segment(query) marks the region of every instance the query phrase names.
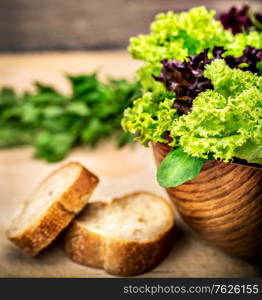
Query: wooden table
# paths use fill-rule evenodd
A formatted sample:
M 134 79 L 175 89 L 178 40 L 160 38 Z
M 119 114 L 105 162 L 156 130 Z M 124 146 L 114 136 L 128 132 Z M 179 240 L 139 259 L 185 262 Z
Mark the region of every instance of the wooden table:
M 108 277 L 109 275 L 102 270 L 81 266 L 70 261 L 65 255 L 62 248 L 62 239 L 60 238 L 46 250 L 37 257 L 33 258 L 27 256 L 13 246 L 5 237 L 5 231 L 11 219 L 22 203 L 44 176 L 64 162 L 49 164 L 43 161 L 32 159 L 33 148 L 24 148 L 0 151 L 0 277 Z M 0 55 L 0 86 L 9 85 L 16 87 L 18 91 L 30 88 L 32 79 L 54 84 L 67 93 L 68 89 L 62 73 L 85 73 L 97 69 L 101 71 L 101 76 L 109 75 L 130 77 L 139 64 L 129 58 L 127 54 L 122 52 L 81 53 L 51 53 L 19 55 Z M 76 160 L 81 162 L 96 173 L 101 178 L 101 183 L 92 197 L 92 201 L 101 200 L 109 201 L 113 198 L 137 190 L 148 190 L 166 196 L 165 192 L 157 185 L 155 178 L 155 168 L 151 149 L 144 148 L 137 144 L 133 147 L 126 147 L 120 150 L 115 148 L 113 141 L 103 141 L 95 151 L 85 147 L 75 149 L 64 161 Z M 260 277 L 262 271 L 261 267 L 228 256 L 212 246 L 190 230 L 177 215 L 177 236 L 172 250 L 165 260 L 151 272 L 141 275 L 149 277 Z

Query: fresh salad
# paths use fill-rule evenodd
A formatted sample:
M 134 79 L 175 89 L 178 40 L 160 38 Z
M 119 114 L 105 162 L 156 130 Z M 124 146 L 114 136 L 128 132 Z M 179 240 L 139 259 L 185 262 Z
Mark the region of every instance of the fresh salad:
M 214 10 L 209 11 L 204 7 L 193 8 L 187 12 L 178 13 L 170 12 L 158 14 L 152 24 L 150 33 L 131 38 L 129 50 L 133 57 L 145 62 L 137 72 L 137 76 L 142 86 L 143 96 L 135 100 L 133 106 L 125 110 L 122 125 L 125 130 L 131 133 L 144 145 L 159 142 L 169 144 L 173 148 L 159 166 L 157 174 L 158 181 L 162 187 L 173 187 L 181 184 L 197 176 L 201 170 L 202 165 L 209 160 L 236 161 L 245 164 L 262 164 L 262 48 L 262 15 L 252 13 L 248 7 L 233 8 L 216 19 Z

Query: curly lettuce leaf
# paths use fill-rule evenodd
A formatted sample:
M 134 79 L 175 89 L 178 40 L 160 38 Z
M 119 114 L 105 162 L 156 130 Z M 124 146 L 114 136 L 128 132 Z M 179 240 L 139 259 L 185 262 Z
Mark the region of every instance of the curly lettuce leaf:
M 231 43 L 227 44 L 226 48 L 227 50 L 224 55 L 233 55 L 234 57 L 238 57 L 242 55 L 243 51 L 246 46 L 251 46 L 255 48 L 260 49 L 262 48 L 262 33 L 257 31 L 252 31 L 248 33 L 240 33 L 235 35 Z
M 155 64 L 146 63 L 137 70 L 136 75 L 137 79 L 141 84 L 142 90 L 144 93 L 149 92 L 154 92 L 160 90 L 166 91 L 165 90 L 165 88 L 162 83 L 159 82 L 154 79 L 153 76 L 158 76 L 161 70 L 162 66 L 161 62 L 159 62 Z
M 215 90 L 209 90 L 198 95 L 193 104 L 192 112 L 179 118 L 175 123 L 171 131 L 170 136 L 177 139 L 179 136 L 179 142 L 185 151 L 194 157 L 207 158 L 209 153 L 213 153 L 214 158 L 228 161 L 235 157 L 244 159 L 251 163 L 262 163 L 261 156 L 262 134 L 262 120 L 261 122 L 262 108 L 261 102 L 262 96 L 262 78 L 250 73 L 235 69 L 230 69 L 223 60 L 216 60 L 206 67 L 205 76 L 211 80 Z
M 261 102 L 262 96 L 262 78 L 250 72 L 232 69 L 226 65 L 225 61 L 221 59 L 217 59 L 207 66 L 205 72 L 205 77 L 209 78 L 214 86 L 214 90 L 208 90 L 199 94 L 194 100 L 191 113 L 179 117 L 175 108 L 173 108 L 174 96 L 171 92 L 160 91 L 147 93 L 141 98 L 135 101 L 133 107 L 126 110 L 122 122 L 124 129 L 132 133 L 137 135 L 136 139 L 140 140 L 146 146 L 150 141 L 154 143 L 158 142 L 169 143 L 163 136 L 168 131 L 173 141 L 169 144 L 174 147 L 182 146 L 185 152 L 193 157 L 208 159 L 210 153 L 214 158 L 229 161 L 236 157 L 247 160 L 250 163 L 255 163 L 262 164 L 262 155 L 261 151 L 262 143 L 262 106 Z
M 212 56 L 212 51 L 215 46 L 223 46 L 227 51 L 224 55 L 233 55 L 235 58 L 241 56 L 245 47 L 250 46 L 257 48 L 262 48 L 262 34 L 256 31 L 252 31 L 248 33 L 241 33 L 234 35 L 229 31 L 224 29 L 222 23 L 215 19 L 215 11 L 209 10 L 202 6 L 195 7 L 186 12 L 178 13 L 170 12 L 158 14 L 155 19 L 151 24 L 150 33 L 146 35 L 139 35 L 130 39 L 129 51 L 134 58 L 146 62 L 137 72 L 137 76 L 145 91 L 154 91 L 156 84 L 152 77 L 152 74 L 158 76 L 161 69 L 160 61 L 164 59 L 175 59 L 182 62 L 188 55 L 195 55 L 209 47 L 209 55 Z
M 177 110 L 172 109 L 173 101 L 173 94 L 165 91 L 160 90 L 154 93 L 148 92 L 142 97 L 134 101 L 134 104 L 132 108 L 129 108 L 124 111 L 124 116 L 122 120 L 122 126 L 124 130 L 128 131 L 134 135 L 136 140 L 140 140 L 143 145 L 147 146 L 150 141 L 167 143 L 167 139 L 163 138 L 163 134 L 171 128 L 174 120 L 178 118 Z
M 206 65 L 204 75 L 206 78 L 210 79 L 214 87 L 214 90 L 226 98 L 235 97 L 241 94 L 245 91 L 249 90 L 253 88 L 257 89 L 261 89 L 262 79 L 254 74 L 250 72 L 244 72 L 239 69 L 232 69 L 226 65 L 225 61 L 221 59 L 218 59 L 213 61 L 210 65 Z M 246 106 L 248 106 L 248 102 Z
M 181 61 L 188 55 L 194 55 L 206 48 L 212 48 L 215 46 L 222 46 L 232 41 L 233 35 L 224 29 L 220 21 L 214 19 L 215 11 L 212 10 L 208 11 L 204 6 L 193 8 L 186 12 L 178 13 L 170 12 L 157 14 L 155 20 L 151 25 L 151 32 L 147 35 L 139 35 L 130 39 L 130 43 L 129 50 L 133 57 L 150 63 L 157 63 L 163 59 L 174 58 Z

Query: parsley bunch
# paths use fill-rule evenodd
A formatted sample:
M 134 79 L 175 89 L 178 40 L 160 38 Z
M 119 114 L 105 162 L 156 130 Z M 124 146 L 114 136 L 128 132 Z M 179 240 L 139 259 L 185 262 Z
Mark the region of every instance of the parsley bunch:
M 140 89 L 139 84 L 122 79 L 115 80 L 111 79 L 104 83 L 99 81 L 95 73 L 87 75 L 67 76 L 72 88 L 71 95 L 67 96 L 61 93 L 51 86 L 47 86 L 40 83 L 35 83 L 35 92 L 31 93 L 27 92 L 21 95 L 16 94 L 14 90 L 10 88 L 3 88 L 0 91 L 0 148 L 8 148 L 21 145 L 29 144 L 35 146 L 35 157 L 44 159 L 49 162 L 54 162 L 63 159 L 74 146 L 84 144 L 94 147 L 102 139 L 115 134 L 118 146 L 123 146 L 132 140 L 132 136 L 121 130 L 120 122 L 122 117 L 122 113 L 127 107 L 131 106 L 132 100 L 140 95 Z

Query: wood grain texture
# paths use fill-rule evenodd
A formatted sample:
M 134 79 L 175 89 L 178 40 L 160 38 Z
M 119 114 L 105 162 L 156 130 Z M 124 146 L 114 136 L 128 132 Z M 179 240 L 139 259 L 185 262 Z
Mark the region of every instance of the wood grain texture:
M 258 0 L 193 0 L 176 1 L 172 0 L 102 0 L 98 1 L 92 0 L 79 0 L 75 1 L 53 0 L 38 1 L 36 0 L 9 0 L 7 1 L 0 1 L 0 51 L 8 52 L 13 51 L 66 50 L 89 49 L 114 49 L 126 47 L 130 36 L 148 32 L 150 23 L 153 19 L 156 13 L 169 10 L 182 11 L 198 5 L 205 5 L 209 8 L 215 9 L 219 12 L 227 9 L 233 5 L 237 5 L 244 2 L 249 4 L 257 11 L 261 10 L 261 2 Z
M 113 198 L 141 189 L 150 191 L 166 197 L 165 192 L 157 183 L 155 177 L 155 168 L 152 151 L 139 145 L 117 149 L 114 142 L 109 140 L 102 143 L 95 150 L 85 147 L 74 149 L 64 162 L 52 164 L 39 160 L 33 159 L 33 150 L 30 146 L 18 149 L 0 150 L 0 277 L 111 277 L 102 270 L 80 265 L 69 260 L 64 254 L 60 237 L 53 245 L 41 253 L 35 258 L 28 256 L 12 245 L 5 235 L 6 229 L 21 204 L 44 177 L 66 161 L 80 161 L 98 175 L 101 181 L 90 201 L 107 201 Z M 0 86 L 6 85 L 13 86 L 20 92 L 30 88 L 33 80 L 39 80 L 53 85 L 63 92 L 68 92 L 70 88 L 63 76 L 64 73 L 75 74 L 90 72 L 97 68 L 103 77 L 107 75 L 131 77 L 139 64 L 125 52 L 105 52 L 40 53 L 24 54 L 0 55 Z M 227 255 L 203 239 L 187 226 L 178 215 L 173 248 L 164 261 L 151 271 L 140 276 L 145 277 L 262 277 L 262 267 L 258 264 L 250 263 Z
M 262 245 L 262 170 L 213 160 L 204 164 L 200 174 L 196 178 L 176 187 L 167 189 L 168 194 L 175 204 L 177 209 L 183 218 L 190 226 L 204 237 L 229 253 L 241 257 L 252 258 L 261 253 Z M 157 164 L 159 164 L 171 149 L 168 145 L 160 143 L 153 146 L 154 153 Z

